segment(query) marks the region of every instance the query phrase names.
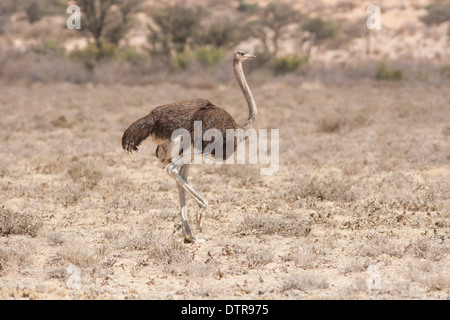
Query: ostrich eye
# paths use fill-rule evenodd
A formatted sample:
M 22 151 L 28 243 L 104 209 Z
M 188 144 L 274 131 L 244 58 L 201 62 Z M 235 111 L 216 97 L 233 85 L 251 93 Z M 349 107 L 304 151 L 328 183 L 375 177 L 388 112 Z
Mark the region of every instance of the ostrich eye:
M 242 57 L 243 55 L 244 57 L 245 53 L 240 53 Z

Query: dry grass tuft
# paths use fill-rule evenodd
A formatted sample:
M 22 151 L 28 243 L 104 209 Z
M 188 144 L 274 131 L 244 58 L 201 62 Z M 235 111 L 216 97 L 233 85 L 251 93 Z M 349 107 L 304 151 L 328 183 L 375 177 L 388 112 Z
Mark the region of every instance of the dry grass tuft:
M 9 242 L 7 246 L 2 244 L 0 246 L 0 277 L 3 272 L 16 272 L 32 264 L 34 254 L 36 254 L 36 247 L 33 243 L 26 239 L 16 239 Z
M 2 207 L 0 207 L 0 236 L 9 235 L 29 235 L 35 238 L 43 225 L 43 221 L 34 214 L 18 212 Z
M 99 166 L 86 160 L 79 160 L 76 158 L 74 158 L 72 163 L 69 168 L 67 173 L 71 179 L 75 182 L 81 183 L 83 190 L 90 190 L 94 188 L 100 181 L 103 177 L 103 173 Z
M 329 285 L 326 278 L 316 276 L 307 274 L 303 274 L 301 275 L 293 275 L 288 278 L 285 282 L 282 288 L 282 291 L 294 290 L 307 291 L 319 289 L 325 289 L 329 287 Z
M 308 238 L 303 241 L 299 242 L 294 246 L 293 246 L 288 254 L 281 258 L 285 261 L 294 261 L 296 265 L 300 268 L 305 269 L 312 269 L 316 267 L 320 264 L 320 257 L 325 255 L 323 249 L 316 244 L 312 243 L 310 238 L 309 240 Z
M 78 241 L 72 241 L 67 243 L 60 249 L 58 253 L 59 257 L 68 262 L 76 266 L 83 268 L 89 268 L 95 265 L 100 262 L 101 255 L 91 248 L 85 244 Z
M 205 277 L 217 273 L 217 268 L 212 264 L 195 261 L 194 259 L 194 255 L 189 252 L 188 247 L 176 239 L 171 235 L 156 232 L 152 234 L 152 242 L 147 251 L 149 259 L 161 267 L 163 271 L 176 276 L 186 276 Z
M 309 223 L 298 217 L 291 215 L 281 215 L 259 214 L 249 214 L 245 216 L 243 221 L 237 226 L 237 232 L 244 235 L 255 234 L 272 235 L 276 234 L 288 236 L 303 237 L 309 234 L 311 230 Z
M 298 180 L 301 180 L 295 188 L 291 189 L 290 193 L 297 199 L 310 198 L 322 201 L 345 202 L 355 201 L 358 198 L 357 193 L 353 187 L 354 183 L 347 177 L 337 177 L 331 174 L 325 175 L 327 176 L 308 175 Z
M 247 250 L 245 256 L 246 254 L 247 263 L 248 267 L 252 269 L 257 269 L 262 267 L 268 264 L 269 263 L 273 262 L 273 254 L 270 250 L 262 248 L 255 249 L 251 248 L 252 249 Z

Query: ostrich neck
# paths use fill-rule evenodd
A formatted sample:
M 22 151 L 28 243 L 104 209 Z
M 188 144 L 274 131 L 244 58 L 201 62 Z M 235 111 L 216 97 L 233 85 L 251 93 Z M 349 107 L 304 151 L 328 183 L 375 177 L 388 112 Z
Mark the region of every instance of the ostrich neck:
M 249 113 L 248 120 L 243 126 L 244 131 L 245 131 L 253 127 L 253 124 L 256 119 L 257 113 L 257 107 L 255 101 L 248 85 L 246 81 L 242 66 L 242 64 L 239 60 L 235 60 L 233 65 L 236 78 L 248 104 Z

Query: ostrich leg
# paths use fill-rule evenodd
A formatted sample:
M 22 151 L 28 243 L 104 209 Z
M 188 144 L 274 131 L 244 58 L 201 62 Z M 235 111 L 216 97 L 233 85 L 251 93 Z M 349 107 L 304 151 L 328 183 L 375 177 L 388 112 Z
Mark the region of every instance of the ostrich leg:
M 196 221 L 198 227 L 202 232 L 202 221 L 203 213 L 206 208 L 208 204 L 206 200 L 195 191 L 187 182 L 187 177 L 189 165 L 183 164 L 183 159 L 181 158 L 167 166 L 165 169 L 169 176 L 173 178 L 177 183 L 177 187 L 179 192 L 181 212 L 182 221 L 183 229 L 183 234 L 188 242 L 196 241 L 192 234 L 189 226 L 188 219 L 186 201 L 185 193 L 186 191 L 196 200 L 200 207 L 200 213 L 197 212 Z
M 182 221 L 182 232 L 185 239 L 189 242 L 193 242 L 196 240 L 191 231 L 188 220 L 188 216 L 186 200 L 186 191 L 178 182 L 177 185 L 178 190 L 179 194 L 180 208 L 180 213 Z M 187 181 L 187 176 L 189 168 L 189 165 L 183 165 L 180 170 L 180 176 L 183 180 Z
M 207 201 L 194 190 L 186 181 L 186 180 L 181 177 L 179 173 L 180 169 L 184 164 L 183 165 L 182 157 L 174 162 L 168 165 L 165 169 L 169 176 L 175 180 L 179 186 L 180 186 L 192 196 L 197 202 L 201 208 L 206 208 L 208 205 Z

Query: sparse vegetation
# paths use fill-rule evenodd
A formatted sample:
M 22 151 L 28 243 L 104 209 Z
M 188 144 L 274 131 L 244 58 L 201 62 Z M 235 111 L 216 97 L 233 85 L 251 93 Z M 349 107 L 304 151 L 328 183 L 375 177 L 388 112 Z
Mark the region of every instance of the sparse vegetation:
M 378 62 L 376 68 L 375 74 L 375 78 L 378 80 L 390 80 L 397 81 L 404 80 L 405 78 L 405 74 L 403 70 L 396 68 L 390 68 L 386 62 Z
M 427 15 L 423 16 L 421 20 L 428 25 L 434 25 L 443 23 L 447 21 L 450 21 L 450 3 L 449 3 L 445 1 L 437 1 L 425 7 L 428 12 Z
M 40 218 L 33 214 L 18 212 L 8 209 L 7 210 L 3 205 L 0 209 L 0 236 L 15 235 L 29 235 L 33 237 L 37 236 L 37 235 L 43 224 L 43 222 Z
M 302 291 L 307 291 L 320 289 L 324 289 L 328 288 L 327 280 L 321 277 L 310 275 L 294 275 L 289 277 L 286 281 L 282 289 L 284 291 L 292 290 L 294 289 Z
M 444 65 L 441 69 L 440 73 L 443 77 L 450 78 L 450 64 L 445 64 L 447 65 Z
M 172 66 L 176 69 L 183 69 L 185 70 L 200 65 L 204 68 L 208 68 L 218 63 L 224 56 L 224 52 L 214 47 L 201 47 L 193 51 L 189 50 L 179 54 L 174 57 L 171 62 Z
M 274 59 L 273 66 L 273 70 L 275 75 L 283 75 L 289 73 L 295 72 L 300 73 L 304 72 L 304 68 L 307 64 L 309 59 L 309 55 L 301 56 L 296 55 L 292 56 L 286 56 Z
M 148 290 L 147 281 L 152 288 L 164 286 L 169 297 L 194 296 L 200 291 L 211 297 L 304 297 L 312 293 L 324 298 L 377 298 L 379 293 L 366 290 L 366 268 L 377 261 L 386 261 L 380 270 L 388 274 L 397 273 L 398 283 L 383 277 L 384 297 L 409 298 L 412 291 L 417 296 L 437 297 L 445 292 L 446 278 L 441 276 L 449 257 L 445 236 L 449 223 L 449 186 L 446 168 L 445 130 L 446 112 L 448 95 L 444 89 L 421 83 L 414 88 L 405 86 L 398 90 L 380 86 L 373 88 L 362 83 L 351 87 L 328 87 L 326 104 L 336 112 L 323 115 L 319 98 L 324 99 L 323 91 L 293 90 L 289 87 L 274 86 L 271 79 L 264 87 L 255 87 L 255 97 L 264 98 L 260 127 L 270 126 L 284 128 L 279 146 L 289 144 L 291 148 L 280 148 L 280 173 L 270 177 L 262 177 L 254 166 L 212 166 L 201 170 L 193 165 L 191 182 L 210 200 L 211 210 L 206 213 L 204 231 L 200 235 L 207 243 L 197 246 L 183 244 L 180 234 L 176 192 L 159 167 L 147 162 L 154 147 L 143 144 L 138 157 L 120 156 L 120 145 L 111 150 L 111 136 L 119 136 L 128 121 L 121 114 L 138 117 L 147 101 L 176 101 L 193 90 L 170 84 L 160 84 L 157 91 L 144 87 L 115 86 L 112 93 L 109 86 L 90 87 L 67 84 L 1 87 L 0 108 L 7 109 L 11 102 L 17 107 L 1 120 L 0 133 L 7 143 L 0 161 L 2 170 L 0 199 L 4 204 L 0 240 L 1 288 L 9 288 L 17 277 L 26 278 L 29 283 L 49 282 L 66 289 L 68 265 L 80 267 L 84 281 L 83 292 L 97 296 L 125 297 L 123 287 L 135 290 L 134 297 L 160 298 L 160 291 Z M 208 89 L 218 105 L 228 105 L 231 113 L 239 114 L 241 107 L 238 87 L 233 87 L 230 94 L 224 95 L 220 88 Z M 330 125 L 319 125 L 322 119 L 332 119 L 341 114 L 339 129 L 331 129 Z M 431 159 L 424 144 L 414 143 L 418 139 L 436 144 Z M 57 292 L 37 290 L 31 285 L 30 289 L 40 297 L 57 296 Z M 35 272 L 17 276 L 25 267 L 44 271 L 44 280 Z M 298 274 L 300 269 L 308 273 L 308 278 L 286 278 L 286 274 Z M 29 244 L 18 251 L 17 245 L 25 237 Z M 399 289 L 398 282 L 410 283 L 410 290 Z M 23 155 L 12 162 L 5 153 Z M 437 265 L 428 276 L 426 262 Z M 419 124 L 423 125 L 412 136 L 410 128 Z M 431 96 L 433 101 L 424 112 L 423 105 Z M 228 187 L 226 194 L 218 189 L 223 183 Z M 10 297 L 12 290 L 0 292 L 3 297 Z M 192 220 L 196 209 L 189 200 Z M 291 137 L 302 140 L 295 144 L 290 144 Z M 40 104 L 49 107 L 45 112 L 39 109 Z M 233 287 L 232 281 L 240 282 L 239 287 Z M 11 129 L 22 135 L 10 135 Z M 10 206 L 24 209 L 7 210 Z M 134 281 L 125 280 L 132 274 Z

